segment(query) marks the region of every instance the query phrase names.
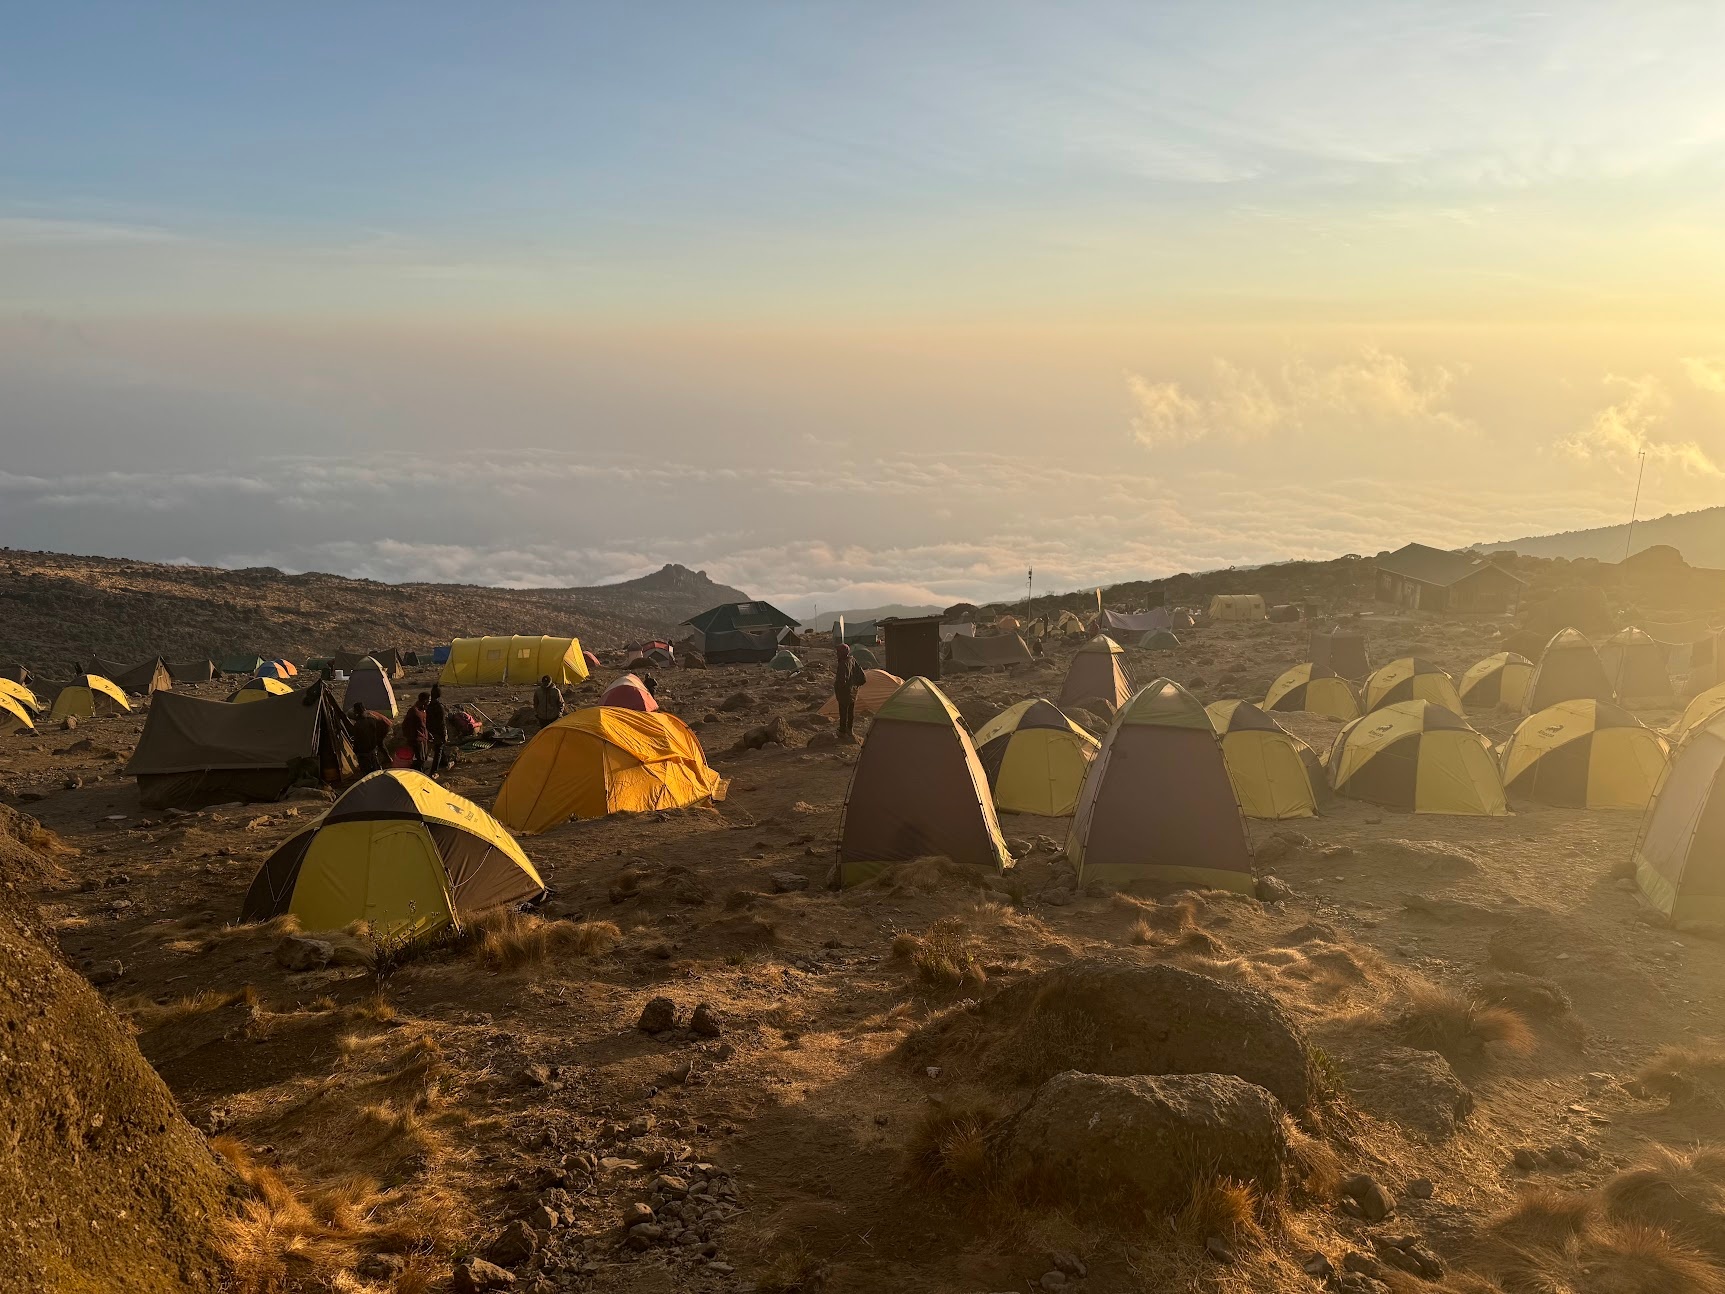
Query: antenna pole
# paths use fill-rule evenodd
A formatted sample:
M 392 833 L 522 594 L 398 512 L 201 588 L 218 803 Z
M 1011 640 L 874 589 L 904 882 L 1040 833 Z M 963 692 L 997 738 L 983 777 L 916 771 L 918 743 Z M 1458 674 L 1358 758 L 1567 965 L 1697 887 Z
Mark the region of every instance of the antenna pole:
M 1027 592 L 1026 613 L 1025 617 L 1027 630 L 1030 622 L 1033 596 L 1033 568 L 1028 568 L 1027 573 Z
M 1639 494 L 1644 476 L 1646 452 L 1643 447 L 1638 456 L 1638 475 L 1632 505 L 1632 510 L 1627 529 L 1624 560 L 1628 560 L 1632 543 L 1633 531 L 1638 510 Z

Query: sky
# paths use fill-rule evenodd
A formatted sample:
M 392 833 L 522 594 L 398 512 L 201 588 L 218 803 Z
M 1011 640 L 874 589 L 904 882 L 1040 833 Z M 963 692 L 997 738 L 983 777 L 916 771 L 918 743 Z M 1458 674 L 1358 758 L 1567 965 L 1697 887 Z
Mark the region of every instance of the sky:
M 1447 546 L 1625 521 L 1644 451 L 1641 516 L 1725 503 L 1725 7 L 1672 0 L 1532 6 L 1459 0 L 1290 3 L 674 3 L 651 5 L 387 3 L 254 6 L 61 2 L 10 13 L 0 57 L 0 350 L 0 545 L 164 560 L 525 586 L 613 582 L 678 561 L 795 610 L 1013 596 L 1032 567 L 1043 590 L 1422 542 Z

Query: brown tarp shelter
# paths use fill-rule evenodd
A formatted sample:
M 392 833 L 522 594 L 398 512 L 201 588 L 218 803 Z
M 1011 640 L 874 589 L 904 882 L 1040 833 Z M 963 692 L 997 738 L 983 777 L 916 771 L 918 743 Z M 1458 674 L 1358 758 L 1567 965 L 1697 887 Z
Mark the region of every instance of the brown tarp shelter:
M 1107 701 L 1112 709 L 1119 709 L 1131 695 L 1131 678 L 1125 667 L 1124 649 L 1104 635 L 1098 635 L 1079 648 L 1072 658 L 1057 704 L 1063 707 L 1098 698 Z
M 172 680 L 177 683 L 191 683 L 206 682 L 214 678 L 217 672 L 215 663 L 210 659 L 188 660 L 167 661 L 167 668 Z
M 1344 628 L 1338 626 L 1327 631 L 1313 631 L 1310 636 L 1311 662 L 1318 672 L 1327 671 L 1331 674 L 1358 683 L 1363 682 L 1372 671 L 1365 632 L 1358 629 Z
M 1205 707 L 1180 684 L 1160 677 L 1132 696 L 1111 727 L 1082 790 L 1066 853 L 1078 868 L 1080 884 L 1094 880 L 1119 885 L 1141 880 L 1253 892 L 1252 851 L 1219 736 Z
M 1619 705 L 1658 705 L 1671 703 L 1675 695 L 1667 668 L 1668 649 L 1640 628 L 1626 628 L 1606 640 L 1599 649 L 1599 660 L 1612 684 Z
M 1523 703 L 1523 714 L 1534 713 L 1570 699 L 1614 700 L 1614 690 L 1610 677 L 1591 643 L 1579 630 L 1572 627 L 1557 632 L 1548 642 L 1537 663 Z
M 1000 872 L 1011 865 L 983 770 L 971 740 L 952 705 L 934 683 L 913 676 L 876 713 L 853 772 L 840 828 L 839 883 L 848 886 L 871 878 L 897 863 L 934 855 Z
M 169 690 L 173 684 L 171 672 L 163 660 L 157 656 L 137 665 L 127 666 L 98 659 L 94 661 L 94 672 L 108 679 L 130 694 L 147 696 L 155 692 Z
M 1170 613 L 1165 606 L 1143 612 L 1125 613 L 1104 609 L 1098 613 L 1095 623 L 1096 631 L 1123 640 L 1129 637 L 1134 642 L 1144 634 L 1169 629 L 1172 623 Z
M 334 670 L 351 675 L 368 660 L 374 661 L 390 679 L 402 678 L 403 670 L 398 652 L 393 649 L 384 649 L 378 652 L 363 652 L 337 651 L 331 659 Z
M 300 779 L 332 784 L 353 771 L 355 764 L 346 723 L 327 688 L 320 682 L 305 690 L 240 706 L 165 691 L 154 698 L 142 733 L 125 773 L 137 779 L 141 803 L 148 808 L 194 807 L 236 800 L 275 801 Z
M 1032 663 L 1033 657 L 1022 637 L 1015 633 L 1007 633 L 954 638 L 949 642 L 950 662 L 955 668 L 970 669 L 1002 668 Z

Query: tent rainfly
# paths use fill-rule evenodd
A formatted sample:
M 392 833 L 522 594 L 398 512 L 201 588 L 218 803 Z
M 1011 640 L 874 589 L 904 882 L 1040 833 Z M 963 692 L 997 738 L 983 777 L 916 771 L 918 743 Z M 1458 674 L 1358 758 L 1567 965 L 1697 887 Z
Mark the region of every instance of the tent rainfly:
M 166 663 L 160 657 L 154 657 L 131 667 L 101 660 L 94 661 L 96 673 L 109 679 L 129 694 L 147 696 L 157 691 L 171 689 L 174 680 Z
M 1111 710 L 1116 710 L 1132 696 L 1132 681 L 1125 665 L 1125 651 L 1120 645 L 1104 635 L 1097 635 L 1084 644 L 1074 653 L 1057 702 L 1062 707 L 1078 705 L 1088 700 L 1099 699 L 1107 702 Z
M 1614 691 L 1611 680 L 1592 645 L 1580 631 L 1572 627 L 1561 630 L 1549 640 L 1537 663 L 1523 702 L 1523 713 L 1531 713 L 1548 708 L 1562 701 L 1574 699 L 1614 700 Z
M 1637 886 L 1650 906 L 1667 917 L 1680 929 L 1689 922 L 1725 923 L 1725 717 L 1716 716 L 1693 731 L 1668 764 L 1641 822 L 1633 853 Z
M 1214 595 L 1211 599 L 1208 610 L 1209 619 L 1216 622 L 1237 621 L 1261 621 L 1267 619 L 1267 609 L 1263 596 L 1256 594 L 1238 594 L 1234 595 Z
M 473 686 L 503 683 L 531 685 L 548 675 L 559 686 L 580 682 L 588 676 L 584 656 L 578 639 L 546 636 L 513 635 L 454 639 L 438 681 L 444 686 Z
M 1457 693 L 1464 707 L 1491 707 L 1520 712 L 1534 671 L 1534 664 L 1524 656 L 1508 651 L 1490 655 L 1469 668 L 1462 679 Z
M 1668 649 L 1641 629 L 1625 628 L 1606 640 L 1600 647 L 1598 654 L 1619 705 L 1658 706 L 1672 703 L 1674 692 L 1667 668 Z
M 938 687 L 927 679 L 913 676 L 876 712 L 853 771 L 840 828 L 838 883 L 844 887 L 870 879 L 897 863 L 935 855 L 1000 873 L 1012 865 L 977 753 L 956 711 Z
M 1345 722 L 1359 717 L 1361 710 L 1358 697 L 1352 685 L 1346 680 L 1311 663 L 1302 663 L 1281 674 L 1268 688 L 1262 708 L 1268 711 L 1312 713 Z
M 1078 869 L 1080 884 L 1094 880 L 1119 885 L 1141 880 L 1253 892 L 1252 851 L 1217 733 L 1202 704 L 1178 683 L 1159 677 L 1131 697 L 1112 723 L 1083 788 L 1074 817 L 1066 853 Z
M 1033 662 L 1032 654 L 1021 636 L 1015 632 L 953 638 L 948 644 L 949 662 L 954 668 L 978 670 L 997 668 L 1007 668 Z
M 1100 744 L 1049 701 L 1035 698 L 1016 704 L 989 721 L 975 734 L 976 751 L 999 811 L 1055 817 L 1070 816 L 1075 810 L 1084 779 Z
M 67 718 L 87 719 L 98 713 L 110 714 L 129 711 L 131 707 L 124 692 L 109 679 L 95 674 L 84 674 L 75 677 L 58 691 L 49 713 L 49 722 L 57 723 Z
M 1487 739 L 1449 708 L 1422 700 L 1409 700 L 1386 706 L 1348 724 L 1338 735 L 1326 762 L 1332 789 L 1345 796 L 1418 813 L 1501 816 L 1507 813 L 1502 782 Z
M 1320 761 L 1310 746 L 1289 732 L 1269 714 L 1246 700 L 1223 700 L 1205 707 L 1219 736 L 1229 776 L 1242 811 L 1247 817 L 1270 820 L 1315 816 L 1319 809 L 1319 787 L 1327 788 Z
M 1403 657 L 1381 666 L 1367 679 L 1363 689 L 1363 704 L 1367 712 L 1408 700 L 1424 700 L 1444 707 L 1459 715 L 1463 707 L 1450 675 L 1430 661 L 1414 657 Z
M 1553 805 L 1592 809 L 1645 809 L 1670 755 L 1668 742 L 1625 710 L 1611 703 L 1575 698 L 1524 718 L 1500 750 L 1500 765 L 1506 790 Z

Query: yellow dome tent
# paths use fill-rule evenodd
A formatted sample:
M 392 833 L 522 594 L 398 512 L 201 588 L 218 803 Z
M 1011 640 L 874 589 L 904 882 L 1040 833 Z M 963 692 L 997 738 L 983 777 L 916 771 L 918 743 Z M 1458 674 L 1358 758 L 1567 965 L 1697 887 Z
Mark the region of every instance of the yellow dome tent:
M 84 719 L 92 717 L 99 709 L 104 713 L 129 712 L 131 708 L 124 692 L 110 680 L 95 674 L 85 674 L 76 677 L 61 690 L 56 697 L 49 715 L 49 722 L 57 722 L 69 717 Z
M 1632 627 L 1620 631 L 1601 643 L 1598 655 L 1607 677 L 1611 680 L 1615 698 L 1620 705 L 1655 706 L 1672 703 L 1674 692 L 1668 670 L 1668 649 L 1641 629 Z
M 1137 691 L 1113 722 L 1082 791 L 1065 852 L 1078 870 L 1080 880 L 1120 884 L 1141 880 L 1253 892 L 1252 852 L 1216 730 L 1200 701 L 1177 683 L 1161 677 Z
M 1693 921 L 1725 922 L 1725 718 L 1716 717 L 1695 728 L 1668 763 L 1640 825 L 1633 856 L 1638 887 L 1649 904 L 1677 924 Z
M 1450 709 L 1421 699 L 1392 704 L 1353 721 L 1339 733 L 1326 762 L 1331 786 L 1338 794 L 1416 813 L 1499 816 L 1508 813 L 1501 780 L 1488 740 Z
M 1073 814 L 1089 766 L 1099 749 L 1099 743 L 1050 702 L 1035 697 L 1010 707 L 981 727 L 974 737 L 976 751 L 999 811 L 1059 817 Z
M 1513 652 L 1500 652 L 1482 659 L 1466 671 L 1457 690 L 1463 706 L 1480 707 L 1494 707 L 1515 711 L 1520 711 L 1534 670 L 1534 664 L 1525 657 Z
M 34 691 L 26 685 L 9 679 L 0 678 L 0 695 L 9 697 L 32 714 L 40 714 L 45 707 Z
M 243 902 L 242 921 L 255 922 L 292 912 L 308 930 L 338 930 L 360 920 L 368 923 L 374 935 L 389 941 L 421 941 L 460 924 L 465 914 L 540 897 L 546 888 L 532 863 L 508 832 L 482 809 L 415 771 L 386 769 L 361 778 L 319 818 L 280 845 L 258 872 Z
M 438 682 L 445 686 L 469 686 L 506 683 L 530 685 L 547 675 L 558 685 L 578 683 L 589 676 L 578 638 L 515 635 L 454 639 Z
M 1098 698 L 1107 701 L 1112 709 L 1119 709 L 1132 695 L 1131 678 L 1125 667 L 1125 649 L 1108 637 L 1099 634 L 1080 646 L 1073 656 L 1057 702 L 1062 706 L 1077 705 L 1087 700 Z
M 1614 690 L 1609 676 L 1589 640 L 1577 629 L 1570 627 L 1560 631 L 1549 640 L 1541 655 L 1527 689 L 1522 708 L 1524 713 L 1537 712 L 1565 700 L 1580 699 L 1614 700 Z
M 1725 683 L 1721 683 L 1699 693 L 1689 702 L 1682 714 L 1666 731 L 1666 736 L 1675 744 L 1681 742 L 1692 732 L 1703 726 L 1714 716 L 1725 711 Z
M 1440 705 L 1458 715 L 1463 714 L 1463 707 L 1450 675 L 1431 662 L 1420 658 L 1404 657 L 1381 666 L 1369 676 L 1362 690 L 1363 705 L 1367 712 L 1404 701 L 1421 700 Z
M 1206 711 L 1221 740 L 1224 760 L 1241 809 L 1250 818 L 1277 819 L 1313 816 L 1318 812 L 1318 787 L 1324 785 L 1322 766 L 1311 747 L 1290 733 L 1259 707 L 1243 700 L 1223 700 L 1207 706 Z
M 262 700 L 268 697 L 292 694 L 295 690 L 291 685 L 273 677 L 253 677 L 226 698 L 231 703 L 247 703 Z
M 1592 809 L 1645 809 L 1670 755 L 1667 740 L 1617 705 L 1590 699 L 1572 699 L 1524 718 L 1499 752 L 1500 767 L 1506 790 L 1549 804 Z
M 685 807 L 706 799 L 722 799 L 725 783 L 706 761 L 698 737 L 679 719 L 663 711 L 646 712 L 615 706 L 579 709 L 540 730 L 522 751 L 504 779 L 492 812 L 511 829 L 535 835 L 574 818 L 599 818 L 615 812 L 641 812 Z
M 34 716 L 26 705 L 11 694 L 0 692 L 0 734 L 26 729 L 34 730 Z
M 1302 663 L 1285 672 L 1274 681 L 1267 691 L 1262 708 L 1267 711 L 1303 712 L 1321 715 L 1345 722 L 1359 717 L 1361 711 L 1358 697 L 1352 684 L 1322 667 L 1309 663 Z

